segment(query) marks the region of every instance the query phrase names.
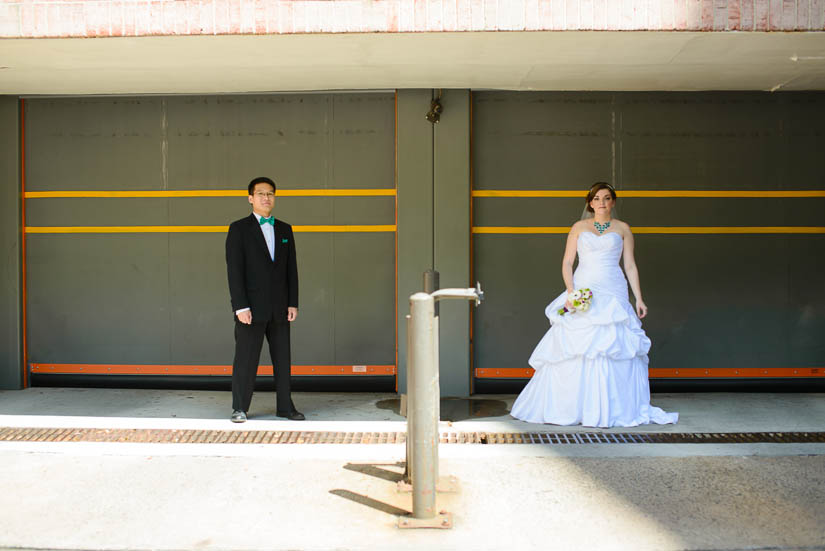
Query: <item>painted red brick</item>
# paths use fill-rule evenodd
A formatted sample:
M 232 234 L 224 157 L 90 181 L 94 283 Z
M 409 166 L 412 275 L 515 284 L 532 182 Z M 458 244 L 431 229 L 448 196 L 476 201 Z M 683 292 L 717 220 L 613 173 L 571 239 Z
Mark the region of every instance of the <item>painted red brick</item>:
M 322 2 L 318 4 L 318 11 L 319 27 L 322 32 L 333 32 L 335 28 L 334 17 L 335 14 L 334 9 L 334 3 L 330 2 Z M 386 9 L 390 9 L 395 5 L 390 3 L 382 2 Z M 389 17 L 386 14 L 385 17 Z M 388 25 L 390 24 L 388 20 Z
M 607 8 L 606 15 L 606 25 L 607 30 L 619 30 L 622 13 L 621 6 L 622 0 L 607 0 L 606 4 Z
M 107 36 L 122 36 L 122 28 L 123 24 L 122 15 L 122 8 L 115 10 L 114 6 L 107 2 L 96 2 L 93 8 L 96 36 L 104 37 Z M 115 22 L 118 22 L 120 30 L 116 35 L 113 29 Z
M 707 31 L 714 29 L 714 0 L 702 0 L 702 4 L 701 27 L 702 30 Z
M 659 30 L 662 28 L 661 11 L 661 5 L 660 0 L 648 0 L 646 8 L 646 20 L 643 28 L 651 30 Z
M 45 12 L 45 23 L 47 31 L 45 32 L 54 36 L 64 36 L 63 28 L 61 24 L 60 11 L 61 6 L 59 4 L 47 3 L 43 5 Z
M 687 30 L 701 30 L 702 19 L 701 2 L 703 0 L 686 0 L 687 4 Z
M 567 11 L 567 0 L 552 0 L 550 7 L 552 11 L 551 17 L 552 21 L 550 28 L 557 31 L 565 30 L 565 11 Z
M 468 0 L 455 0 L 456 6 L 456 24 L 457 30 L 467 31 L 472 30 L 472 3 Z
M 552 0 L 539 0 L 539 17 L 540 25 L 542 29 L 550 29 L 552 26 Z
M 740 0 L 729 0 L 727 8 L 728 30 L 741 30 L 740 7 Z
M 268 16 L 270 2 L 266 0 L 255 0 L 255 22 L 254 26 L 256 34 L 266 34 L 269 30 L 267 14 Z M 317 17 L 314 19 L 317 21 Z
M 825 0 L 811 0 L 810 5 L 809 26 L 806 28 L 813 30 L 825 30 Z
M 781 29 L 786 30 L 793 30 L 797 28 L 797 0 L 784 0 L 782 4 Z
M 752 31 L 754 28 L 754 0 L 741 0 L 740 21 L 741 29 L 747 31 Z
M 413 29 L 416 31 L 426 31 L 427 4 L 427 0 L 414 0 Z
M 810 9 L 810 4 L 806 2 L 802 2 L 797 4 L 797 13 L 796 24 L 795 28 L 800 30 L 808 28 L 809 20 Z
M 409 2 L 400 3 L 399 10 L 399 31 L 404 32 L 412 32 L 415 28 L 415 7 L 413 3 Z M 335 13 L 338 13 L 337 8 Z
M 754 30 L 761 31 L 768 30 L 769 26 L 770 3 L 769 0 L 754 0 Z
M 712 29 L 721 31 L 726 29 L 728 25 L 728 0 L 713 0 L 712 17 Z
M 659 0 L 659 4 L 661 27 L 663 29 L 673 29 L 675 24 L 674 19 L 674 6 L 675 0 Z
M 458 30 L 458 11 L 457 0 L 444 0 L 442 3 L 442 26 L 445 31 L 454 31 Z
M 594 27 L 594 0 L 583 0 L 579 2 L 579 29 L 586 30 L 592 30 Z
M 625 30 L 784 31 L 825 30 L 825 0 L 43 0 L 0 0 L 0 37 L 123 36 L 194 34 L 345 32 L 412 32 L 524 30 Z
M 495 1 L 485 0 L 484 5 L 484 28 L 487 30 L 498 30 L 497 22 L 498 18 L 497 5 Z
M 537 0 L 525 0 L 523 14 L 523 29 L 530 31 L 540 30 L 539 1 Z
M 440 0 L 429 0 L 426 7 L 427 17 L 427 30 L 432 31 L 442 31 L 442 5 Z
M 769 4 L 768 27 L 771 30 L 781 30 L 782 12 L 782 6 L 783 0 L 770 0 Z
M 561 28 L 564 29 L 579 29 L 579 4 L 578 0 L 563 0 L 561 8 L 564 19 Z
M 136 7 L 134 2 L 122 2 L 123 21 L 122 36 L 136 36 Z M 113 32 L 113 36 L 117 34 Z
M 521 31 L 525 30 L 527 26 L 525 18 L 526 4 L 526 0 L 515 0 L 511 3 L 507 3 L 506 7 L 499 9 L 503 12 L 505 28 L 510 30 Z
M 18 4 L 0 4 L 0 36 L 19 36 L 23 33 L 20 32 L 20 14 L 22 7 Z
M 634 20 L 634 0 L 623 0 L 620 4 L 620 14 L 618 24 L 618 28 L 624 30 L 629 30 L 633 28 Z
M 43 4 L 38 4 L 33 6 L 33 14 L 32 12 L 33 20 L 33 36 L 42 36 L 48 33 L 47 26 L 48 25 L 47 16 L 48 16 L 46 6 Z
M 687 4 L 688 0 L 674 0 L 674 29 L 679 30 L 686 30 L 688 26 L 688 9 Z

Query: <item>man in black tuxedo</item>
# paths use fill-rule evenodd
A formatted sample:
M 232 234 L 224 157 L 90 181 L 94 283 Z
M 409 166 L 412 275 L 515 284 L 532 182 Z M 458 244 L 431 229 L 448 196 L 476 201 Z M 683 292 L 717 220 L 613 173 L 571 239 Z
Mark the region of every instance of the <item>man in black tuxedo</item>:
M 277 392 L 276 415 L 293 420 L 304 420 L 305 416 L 296 410 L 290 396 L 290 323 L 296 319 L 298 310 L 298 280 L 295 245 L 291 226 L 271 216 L 275 199 L 276 185 L 270 178 L 259 177 L 252 180 L 248 187 L 248 200 L 252 207 L 252 214 L 230 224 L 226 240 L 226 259 L 231 303 L 235 318 L 235 350 L 232 378 L 233 410 L 231 420 L 238 423 L 246 421 L 253 393 L 264 335 L 269 343 Z

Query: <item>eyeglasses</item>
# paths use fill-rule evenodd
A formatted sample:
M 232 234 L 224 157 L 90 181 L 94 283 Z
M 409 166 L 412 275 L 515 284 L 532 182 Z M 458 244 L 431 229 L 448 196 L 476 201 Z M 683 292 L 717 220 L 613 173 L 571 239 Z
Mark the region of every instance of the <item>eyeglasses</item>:
M 254 195 L 260 198 L 274 198 L 275 194 L 276 193 L 268 192 L 255 192 Z

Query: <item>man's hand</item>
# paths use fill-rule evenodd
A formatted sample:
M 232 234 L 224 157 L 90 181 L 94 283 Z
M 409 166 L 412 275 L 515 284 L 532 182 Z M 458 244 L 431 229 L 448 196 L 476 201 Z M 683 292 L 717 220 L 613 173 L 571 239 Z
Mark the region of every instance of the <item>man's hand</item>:
M 297 317 L 298 313 L 298 309 L 295 307 L 288 307 L 287 318 L 288 322 L 290 322 L 294 321 Z
M 252 315 L 251 310 L 247 310 L 237 314 L 237 317 L 240 322 L 248 325 L 252 323 Z

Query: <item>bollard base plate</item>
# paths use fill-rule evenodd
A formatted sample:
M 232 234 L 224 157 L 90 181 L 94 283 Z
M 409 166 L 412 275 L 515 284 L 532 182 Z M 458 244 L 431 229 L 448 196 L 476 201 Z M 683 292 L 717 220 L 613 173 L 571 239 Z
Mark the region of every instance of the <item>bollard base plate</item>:
M 403 529 L 428 528 L 433 529 L 450 529 L 453 527 L 452 514 L 446 511 L 440 511 L 437 515 L 431 518 L 420 519 L 412 516 L 400 516 L 398 520 L 398 528 Z
M 459 489 L 458 479 L 454 476 L 440 476 L 436 484 L 436 493 L 457 493 Z M 413 489 L 410 481 L 402 480 L 397 483 L 397 491 L 400 493 L 411 493 Z

